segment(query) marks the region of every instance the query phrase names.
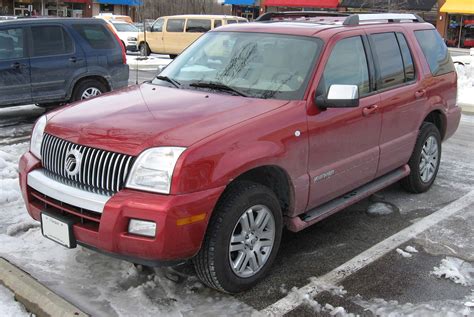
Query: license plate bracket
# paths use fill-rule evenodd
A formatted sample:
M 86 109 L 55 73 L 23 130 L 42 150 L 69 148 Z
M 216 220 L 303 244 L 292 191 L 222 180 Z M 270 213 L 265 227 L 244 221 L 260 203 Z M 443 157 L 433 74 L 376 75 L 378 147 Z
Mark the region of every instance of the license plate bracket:
M 43 236 L 67 248 L 71 249 L 76 247 L 77 243 L 74 235 L 73 228 L 75 221 L 46 211 L 40 213 L 41 219 L 41 229 Z

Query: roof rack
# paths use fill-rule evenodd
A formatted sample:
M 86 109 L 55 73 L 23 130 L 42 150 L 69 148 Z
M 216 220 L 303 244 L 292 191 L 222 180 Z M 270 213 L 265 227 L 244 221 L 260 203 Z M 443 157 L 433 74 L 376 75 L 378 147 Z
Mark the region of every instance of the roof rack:
M 335 22 L 338 17 L 345 18 L 344 20 L 339 20 L 339 22 L 343 22 L 343 25 L 348 26 L 356 26 L 366 22 L 378 22 L 399 23 L 402 21 L 408 21 L 421 23 L 425 22 L 421 17 L 416 14 L 390 13 L 351 13 L 345 12 L 323 11 L 290 11 L 286 12 L 269 12 L 262 15 L 255 20 L 258 22 L 274 22 L 305 19 L 309 20 L 313 20 L 312 18 L 324 17 L 328 18 L 329 22 Z
M 329 11 L 288 11 L 286 12 L 268 12 L 260 16 L 255 20 L 259 22 L 272 21 L 279 18 L 284 20 L 285 18 L 290 19 L 309 18 L 316 17 L 349 17 L 349 14 L 345 13 Z
M 382 13 L 380 14 L 355 14 L 348 16 L 342 24 L 348 26 L 353 26 L 358 25 L 362 22 L 372 22 L 383 21 L 387 20 L 390 23 L 398 23 L 402 21 L 407 21 L 423 23 L 425 21 L 421 17 L 416 14 L 408 14 L 386 13 Z

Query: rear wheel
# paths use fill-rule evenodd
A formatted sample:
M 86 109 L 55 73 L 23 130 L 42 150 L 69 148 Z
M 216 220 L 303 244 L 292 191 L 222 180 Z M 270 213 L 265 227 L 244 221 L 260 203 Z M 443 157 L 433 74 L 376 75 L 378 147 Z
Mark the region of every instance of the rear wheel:
M 441 155 L 441 139 L 440 132 L 434 124 L 426 122 L 422 126 L 419 132 L 414 151 L 409 161 L 409 164 L 411 171 L 409 176 L 402 180 L 402 186 L 408 191 L 414 193 L 423 193 L 430 189 L 436 178 L 438 172 Z
M 139 47 L 141 57 L 142 56 L 149 56 L 151 53 L 151 51 L 147 43 L 141 43 Z
M 98 80 L 94 79 L 87 79 L 79 82 L 76 86 L 73 92 L 72 101 L 76 101 L 88 99 L 102 94 L 103 93 L 108 91 L 107 87 L 103 83 Z
M 267 187 L 251 182 L 240 182 L 233 185 L 227 192 L 216 208 L 209 224 L 208 231 L 200 251 L 193 261 L 199 278 L 208 286 L 227 293 L 236 293 L 247 290 L 259 282 L 268 272 L 276 256 L 280 243 L 282 231 L 282 217 L 279 203 L 273 192 Z

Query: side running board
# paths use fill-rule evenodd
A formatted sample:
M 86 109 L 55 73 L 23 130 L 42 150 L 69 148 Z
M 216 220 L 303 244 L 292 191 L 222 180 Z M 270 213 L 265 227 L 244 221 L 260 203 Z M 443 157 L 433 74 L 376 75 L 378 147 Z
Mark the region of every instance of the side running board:
M 331 215 L 353 204 L 394 183 L 409 175 L 410 173 L 410 169 L 408 165 L 405 165 L 396 170 L 378 178 L 344 195 L 334 199 L 299 216 L 292 218 L 287 218 L 286 223 L 289 230 L 295 232 L 299 231 L 322 220 Z

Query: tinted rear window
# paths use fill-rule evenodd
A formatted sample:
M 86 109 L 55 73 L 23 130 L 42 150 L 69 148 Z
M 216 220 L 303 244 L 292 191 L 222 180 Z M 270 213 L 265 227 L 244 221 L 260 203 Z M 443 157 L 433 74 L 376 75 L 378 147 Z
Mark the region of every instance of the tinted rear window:
M 384 89 L 404 83 L 405 79 L 403 61 L 396 37 L 394 33 L 381 33 L 371 35 L 371 38 L 374 44 L 374 49 L 378 62 L 378 67 L 380 74 L 379 82 L 376 89 Z
M 210 30 L 211 28 L 211 20 L 197 19 L 188 19 L 186 27 L 186 32 L 195 33 L 204 33 Z
M 33 56 L 43 56 L 60 55 L 74 52 L 73 51 L 73 44 L 71 39 L 69 35 L 64 31 L 62 27 L 58 26 L 33 26 L 31 29 L 32 34 L 33 46 Z
M 76 24 L 72 26 L 90 46 L 95 49 L 112 49 L 116 47 L 116 42 L 113 37 L 110 33 L 103 25 L 97 24 Z
M 227 20 L 227 24 L 233 24 L 237 23 L 237 20 Z
M 417 40 L 421 47 L 427 61 L 429 65 L 432 75 L 436 76 L 448 73 L 454 71 L 454 67 L 450 56 L 447 48 L 439 34 L 436 30 L 420 30 L 414 32 Z
M 404 35 L 401 33 L 397 33 L 397 37 L 400 48 L 402 55 L 403 60 L 405 69 L 405 81 L 409 82 L 415 79 L 415 67 L 413 62 L 412 55 Z
M 167 23 L 167 27 L 166 28 L 167 32 L 183 32 L 184 30 L 185 20 L 183 19 L 169 19 Z

